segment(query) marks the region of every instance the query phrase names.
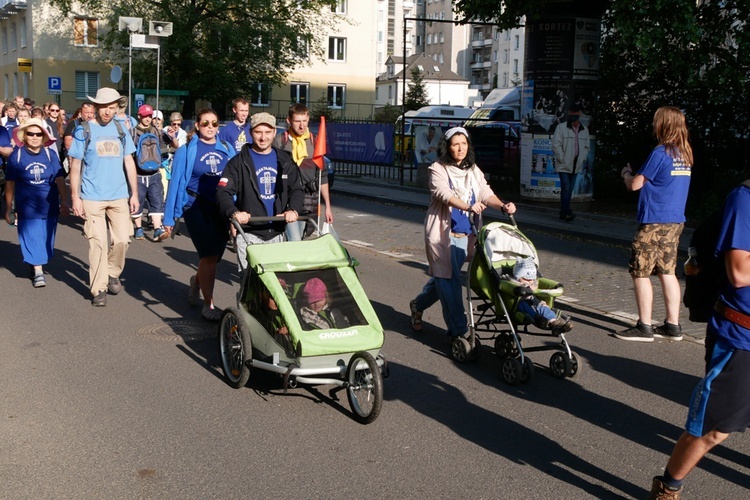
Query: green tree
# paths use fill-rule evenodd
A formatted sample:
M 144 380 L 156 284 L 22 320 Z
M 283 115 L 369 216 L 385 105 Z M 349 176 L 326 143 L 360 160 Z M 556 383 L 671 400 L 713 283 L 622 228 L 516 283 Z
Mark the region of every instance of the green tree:
M 336 118 L 336 111 L 329 105 L 327 95 L 323 95 L 315 101 L 310 111 L 310 119 L 312 123 L 316 123 L 320 121 L 321 116 L 325 116 L 327 122 L 333 122 Z
M 653 113 L 661 105 L 673 105 L 685 110 L 696 158 L 690 201 L 694 210 L 700 210 L 695 201 L 713 206 L 722 199 L 728 187 L 750 174 L 750 166 L 747 153 L 750 124 L 750 31 L 746 30 L 750 16 L 750 4 L 745 0 L 730 0 L 697 2 L 693 0 L 659 0 L 640 2 L 629 0 L 596 1 L 575 2 L 603 13 L 597 129 L 597 192 L 602 195 L 623 193 L 617 174 L 627 160 L 638 166 L 654 143 L 650 136 Z M 522 16 L 532 19 L 538 18 L 546 9 L 557 9 L 563 17 L 573 2 L 546 0 L 460 0 L 454 5 L 460 19 L 494 19 L 504 28 L 518 25 Z
M 400 115 L 402 111 L 400 107 L 397 107 L 387 103 L 384 107 L 379 108 L 375 110 L 374 115 L 374 121 L 381 123 L 387 123 L 394 124 Z
M 405 107 L 407 111 L 412 110 L 416 110 L 430 104 L 424 80 L 423 72 L 416 67 L 413 67 L 410 72 L 411 78 L 405 98 Z
M 127 61 L 128 33 L 117 29 L 119 16 L 142 17 L 145 23 L 156 20 L 173 23 L 173 35 L 161 38 L 161 87 L 189 90 L 191 99 L 200 98 L 226 103 L 238 96 L 249 96 L 253 85 L 259 83 L 282 84 L 292 69 L 324 54 L 323 33 L 340 21 L 340 17 L 331 14 L 330 7 L 336 4 L 335 0 L 180 0 L 77 0 L 84 12 L 102 14 L 111 28 L 100 40 L 113 62 Z M 133 81 L 152 88 L 156 85 L 156 50 L 133 50 Z M 71 9 L 71 0 L 49 0 L 67 14 Z

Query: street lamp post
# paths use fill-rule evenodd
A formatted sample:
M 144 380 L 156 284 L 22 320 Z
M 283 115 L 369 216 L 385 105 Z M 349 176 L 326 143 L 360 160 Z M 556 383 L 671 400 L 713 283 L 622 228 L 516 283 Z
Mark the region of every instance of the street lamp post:
M 171 35 L 173 30 L 173 25 L 171 22 L 153 21 L 149 21 L 149 35 L 159 37 L 167 37 Z M 160 40 L 158 40 L 157 47 L 157 68 L 156 91 L 156 109 L 159 110 L 160 69 Z
M 128 74 L 128 108 L 132 115 L 131 103 L 132 105 L 132 58 L 133 38 L 133 34 L 139 32 L 142 28 L 142 18 L 132 17 L 126 17 L 120 16 L 118 22 L 120 31 L 127 30 L 129 37 L 129 46 L 128 57 L 129 61 Z

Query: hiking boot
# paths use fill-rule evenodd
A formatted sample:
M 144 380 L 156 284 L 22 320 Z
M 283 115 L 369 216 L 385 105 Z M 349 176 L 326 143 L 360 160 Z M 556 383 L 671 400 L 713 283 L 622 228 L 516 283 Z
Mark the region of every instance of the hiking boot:
M 410 302 L 410 306 L 411 318 L 410 318 L 412 329 L 416 331 L 422 331 L 422 316 L 423 312 L 418 310 L 416 307 L 416 298 Z
M 615 332 L 614 336 L 619 339 L 628 341 L 647 342 L 653 342 L 654 336 L 653 327 L 650 325 L 645 325 L 639 320 L 635 326 L 619 332 Z
M 113 295 L 117 295 L 122 289 L 122 285 L 119 279 L 120 278 L 115 278 L 110 276 L 108 280 L 108 292 Z
M 205 320 L 209 321 L 216 322 L 220 321 L 223 311 L 220 309 L 206 304 L 203 307 L 201 315 Z
M 194 274 L 190 279 L 190 288 L 188 297 L 190 305 L 195 306 L 200 305 L 202 301 L 201 296 L 200 288 L 197 282 L 197 278 Z
M 145 236 L 143 228 L 135 228 L 134 235 L 134 239 L 138 240 L 142 240 L 145 239 Z
M 154 231 L 153 240 L 156 242 L 160 242 L 168 238 L 169 235 L 164 226 L 161 226 Z
M 555 333 L 565 333 L 571 331 L 573 327 L 573 323 L 568 319 L 560 317 L 548 322 L 549 328 Z
M 661 338 L 668 339 L 674 341 L 681 341 L 683 337 L 680 325 L 677 325 L 669 323 L 665 320 L 663 324 L 658 326 L 654 328 L 653 336 L 656 338 Z
M 667 487 L 662 481 L 662 476 L 657 476 L 653 478 L 652 487 L 647 500 L 679 500 L 683 487 L 678 488 L 677 490 L 673 490 Z
M 102 290 L 93 297 L 92 301 L 92 305 L 96 307 L 102 307 L 106 306 L 107 300 L 107 292 L 106 290 Z
M 32 283 L 34 288 L 38 288 L 45 287 L 46 285 L 46 281 L 43 274 L 39 273 L 41 274 L 35 274 L 32 280 Z

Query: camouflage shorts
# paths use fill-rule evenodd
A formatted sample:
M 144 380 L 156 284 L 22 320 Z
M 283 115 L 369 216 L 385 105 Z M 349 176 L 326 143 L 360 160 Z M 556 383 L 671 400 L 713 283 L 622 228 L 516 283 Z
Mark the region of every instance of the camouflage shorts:
M 629 272 L 634 277 L 647 277 L 651 275 L 674 274 L 676 269 L 679 238 L 683 230 L 684 224 L 666 223 L 668 224 L 642 224 L 637 231 L 632 244 L 629 265 Z

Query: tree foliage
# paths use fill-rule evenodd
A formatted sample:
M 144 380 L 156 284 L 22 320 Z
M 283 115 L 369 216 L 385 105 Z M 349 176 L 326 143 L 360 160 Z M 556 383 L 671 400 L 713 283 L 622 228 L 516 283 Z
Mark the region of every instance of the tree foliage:
M 744 0 L 701 1 L 691 0 L 610 0 L 599 2 L 603 7 L 597 135 L 597 189 L 600 194 L 622 193 L 617 173 L 627 161 L 639 166 L 654 143 L 651 137 L 652 114 L 659 106 L 674 105 L 685 111 L 696 156 L 696 167 L 693 172 L 691 202 L 697 199 L 709 199 L 709 204 L 715 204 L 738 178 L 750 176 L 747 151 L 750 126 L 750 32 L 747 25 L 750 18 L 750 2 Z M 518 24 L 524 14 L 534 19 L 543 14 L 545 8 L 559 9 L 566 0 L 459 0 L 455 7 L 459 16 L 468 19 L 496 19 L 503 28 Z
M 187 89 L 193 97 L 227 102 L 238 96 L 249 96 L 253 86 L 260 82 L 279 84 L 284 82 L 290 70 L 324 54 L 322 34 L 340 20 L 330 9 L 336 0 L 77 0 L 86 13 L 97 13 L 103 16 L 112 29 L 102 36 L 101 42 L 110 52 L 113 62 L 127 61 L 128 33 L 117 29 L 119 16 L 142 17 L 146 34 L 149 21 L 173 22 L 173 35 L 161 38 L 161 88 Z M 153 89 L 156 83 L 156 53 L 152 50 L 139 51 L 133 50 L 133 80 Z M 71 0 L 49 0 L 66 13 L 71 11 Z
M 407 111 L 412 110 L 416 110 L 430 104 L 426 87 L 424 83 L 424 73 L 414 66 L 410 71 L 411 77 L 407 92 L 405 96 L 405 107 Z

